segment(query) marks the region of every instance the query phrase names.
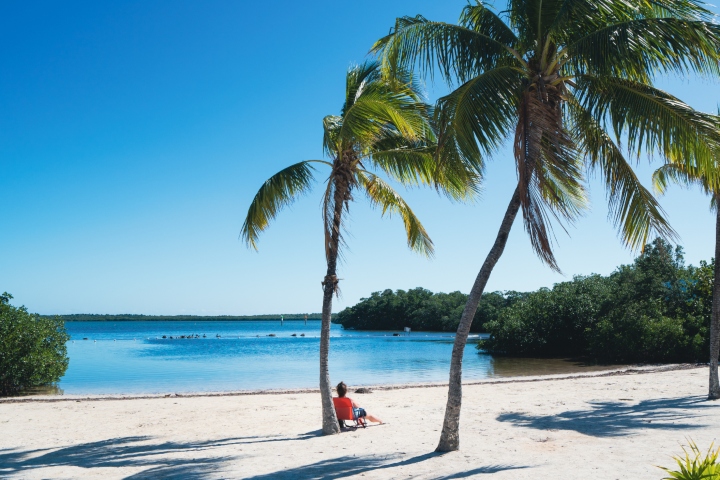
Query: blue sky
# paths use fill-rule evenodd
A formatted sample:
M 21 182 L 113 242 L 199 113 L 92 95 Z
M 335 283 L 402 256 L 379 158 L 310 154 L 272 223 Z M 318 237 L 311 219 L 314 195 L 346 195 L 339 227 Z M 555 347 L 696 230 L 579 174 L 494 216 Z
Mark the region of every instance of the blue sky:
M 414 0 L 343 2 L 326 0 L 309 2 L 156 1 L 152 2 L 3 2 L 0 12 L 0 116 L 0 290 L 14 294 L 15 302 L 41 313 L 246 314 L 320 311 L 324 264 L 319 189 L 282 213 L 260 240 L 260 252 L 250 251 L 237 239 L 243 217 L 254 194 L 265 179 L 288 164 L 321 156 L 322 117 L 339 111 L 343 100 L 345 71 L 351 64 L 363 60 L 374 40 L 386 34 L 397 16 L 421 14 L 431 19 L 455 21 L 465 1 Z M 423 287 L 436 291 L 468 291 L 491 244 L 515 182 L 511 153 L 505 148 L 490 165 L 483 197 L 474 205 L 456 205 L 427 190 L 411 190 L 405 195 L 435 241 L 437 254 L 431 261 L 407 251 L 401 221 L 383 218 L 360 199 L 351 206 L 349 246 L 340 269 L 342 296 L 335 304 L 335 312 L 376 290 Z M 609 273 L 619 264 L 630 262 L 635 254 L 622 246 L 612 225 L 607 222 L 604 190 L 596 180 L 590 180 L 592 210 L 566 233 L 558 229 L 557 255 L 564 275 L 553 273 L 536 259 L 520 222 L 516 222 L 507 247 L 490 280 L 488 290 L 528 290 L 570 279 L 576 274 Z M 697 191 L 674 188 L 661 201 L 684 246 L 689 264 L 713 257 L 714 217 L 708 210 L 709 201 Z M 698 109 L 712 113 L 720 100 L 719 82 L 693 77 L 661 79 L 660 85 Z M 647 184 L 653 168 L 644 158 L 637 172 Z M 427 85 L 432 98 L 445 91 L 442 85 Z

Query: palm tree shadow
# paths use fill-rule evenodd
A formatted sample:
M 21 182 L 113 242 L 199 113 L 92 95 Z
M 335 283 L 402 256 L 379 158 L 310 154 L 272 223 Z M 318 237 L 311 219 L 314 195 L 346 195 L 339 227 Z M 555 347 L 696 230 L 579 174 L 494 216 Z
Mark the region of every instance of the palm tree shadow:
M 191 442 L 175 442 L 169 441 L 152 443 L 154 437 L 144 436 L 130 436 L 72 445 L 60 448 L 33 449 L 29 450 L 11 449 L 0 450 L 0 475 L 30 471 L 36 469 L 63 466 L 71 466 L 85 468 L 112 467 L 149 467 L 141 472 L 128 478 L 180 478 L 197 479 L 204 478 L 218 471 L 226 462 L 239 457 L 217 456 L 209 454 L 213 449 L 228 446 L 272 442 L 281 442 L 305 440 L 321 436 L 321 429 L 294 436 L 250 436 Z M 176 455 L 193 452 L 193 459 Z
M 397 458 L 397 455 L 392 455 L 380 457 L 376 456 L 343 456 L 321 461 L 315 463 L 294 468 L 245 478 L 249 480 L 294 479 L 326 479 L 330 480 L 341 479 L 349 476 L 380 471 L 386 469 L 417 464 L 442 455 L 443 454 L 433 452 L 398 461 L 387 463 L 388 459 L 392 460 Z M 494 473 L 505 470 L 529 468 L 525 466 L 501 465 L 495 465 L 478 468 L 464 472 L 460 472 L 441 478 L 446 479 L 457 479 L 485 473 Z
M 43 449 L 27 450 L 11 449 L 0 451 L 0 478 L 5 474 L 20 473 L 42 468 L 64 466 L 70 466 L 84 468 L 111 467 L 150 467 L 142 472 L 136 474 L 134 478 L 182 478 L 197 479 L 206 477 L 212 472 L 217 471 L 223 463 L 237 457 L 222 457 L 202 455 L 213 448 L 247 442 L 240 438 L 231 438 L 211 441 L 191 442 L 171 442 L 151 443 L 152 437 L 132 436 L 74 445 L 58 449 Z M 167 457 L 168 455 L 188 453 L 192 452 L 196 454 L 195 459 Z
M 678 430 L 700 428 L 706 425 L 688 423 L 687 419 L 705 416 L 701 412 L 709 408 L 720 407 L 709 402 L 704 397 L 694 396 L 640 401 L 637 405 L 614 401 L 600 402 L 590 402 L 591 408 L 587 410 L 566 411 L 556 415 L 531 415 L 523 413 L 505 413 L 498 416 L 497 421 L 510 422 L 518 426 L 544 430 L 573 430 L 583 434 L 599 437 L 612 437 L 628 435 L 639 429 L 674 429 Z

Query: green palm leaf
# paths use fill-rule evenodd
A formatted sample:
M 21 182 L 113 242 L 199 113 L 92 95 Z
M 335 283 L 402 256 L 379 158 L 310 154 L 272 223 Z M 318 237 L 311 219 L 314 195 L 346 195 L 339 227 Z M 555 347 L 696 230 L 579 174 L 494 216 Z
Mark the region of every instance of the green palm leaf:
M 269 178 L 261 187 L 251 203 L 241 230 L 240 236 L 248 245 L 257 250 L 257 241 L 260 233 L 268 227 L 271 220 L 275 218 L 280 209 L 293 203 L 296 198 L 310 190 L 311 184 L 314 179 L 313 174 L 314 169 L 307 160 L 286 168 Z
M 358 184 L 364 189 L 372 205 L 376 206 L 381 208 L 383 216 L 387 215 L 398 214 L 402 219 L 405 227 L 408 245 L 413 250 L 428 257 L 432 257 L 434 253 L 433 243 L 425 229 L 412 210 L 397 192 L 380 178 L 368 172 L 357 172 Z
M 484 171 L 484 156 L 493 154 L 507 137 L 507 132 L 512 126 L 517 114 L 518 96 L 524 86 L 525 74 L 515 66 L 501 66 L 487 71 L 467 82 L 446 96 L 438 100 L 436 112 L 439 134 L 438 145 L 438 154 L 441 163 L 448 163 L 455 159 L 460 159 L 480 174 Z
M 720 168 L 715 168 L 715 176 L 708 176 L 696 168 L 690 167 L 680 164 L 665 164 L 656 170 L 653 174 L 653 185 L 656 191 L 660 194 L 664 194 L 669 186 L 671 182 L 686 186 L 693 184 L 699 185 L 705 193 L 711 196 L 710 208 L 715 211 L 718 207 L 718 200 L 720 197 Z
M 720 68 L 717 62 L 717 52 L 720 47 L 720 26 L 701 21 L 691 21 L 674 18 L 643 18 L 610 25 L 582 36 L 567 46 L 567 53 L 574 70 L 599 75 L 623 76 L 628 78 L 646 81 L 657 73 L 670 72 L 681 74 L 693 71 L 711 74 L 720 74 Z
M 394 76 L 398 70 L 407 70 L 417 64 L 419 69 L 433 77 L 435 68 L 439 67 L 444 78 L 450 83 L 458 79 L 463 83 L 484 70 L 492 67 L 503 58 L 506 63 L 513 59 L 512 49 L 488 34 L 479 32 L 470 28 L 439 22 L 431 22 L 419 15 L 415 17 L 404 17 L 397 19 L 395 31 L 377 42 L 373 47 L 372 51 L 380 55 L 384 71 L 390 76 Z
M 620 149 L 592 115 L 575 102 L 571 100 L 569 111 L 572 117 L 574 137 L 587 157 L 590 170 L 599 172 L 605 182 L 609 206 L 609 215 L 612 221 L 619 229 L 624 242 L 634 248 L 643 248 L 652 233 L 671 239 L 678 237 L 670 226 L 661 207 L 655 198 L 640 182 L 630 165 L 624 157 Z
M 717 117 L 696 111 L 678 99 L 649 85 L 630 80 L 604 76 L 583 75 L 577 79 L 577 98 L 584 109 L 594 118 L 609 122 L 616 138 L 627 138 L 627 149 L 638 157 L 643 150 L 650 154 L 659 153 L 665 158 L 684 163 L 696 165 L 703 170 L 714 168 L 713 152 L 718 149 Z

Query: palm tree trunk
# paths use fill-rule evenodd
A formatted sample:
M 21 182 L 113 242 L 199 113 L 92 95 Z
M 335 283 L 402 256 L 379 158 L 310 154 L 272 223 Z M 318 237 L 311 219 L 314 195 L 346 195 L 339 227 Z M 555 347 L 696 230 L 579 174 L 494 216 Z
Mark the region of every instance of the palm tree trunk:
M 720 383 L 718 377 L 718 358 L 720 354 L 720 195 L 716 195 L 717 212 L 716 213 L 716 234 L 715 257 L 712 310 L 710 330 L 710 344 L 709 399 L 720 399 Z
M 330 435 L 339 433 L 340 429 L 332 399 L 332 389 L 330 381 L 328 364 L 329 352 L 332 300 L 336 283 L 335 268 L 334 261 L 331 269 L 329 261 L 327 273 L 323 283 L 323 299 L 321 327 L 320 350 L 320 389 L 322 404 L 322 431 L 324 435 Z
M 448 398 L 442 432 L 436 451 L 441 452 L 455 451 L 459 449 L 459 425 L 462 395 L 462 387 L 461 380 L 463 355 L 471 325 L 483 292 L 492 271 L 503 252 L 513 223 L 520 207 L 519 189 L 516 188 L 502 222 L 494 244 L 485 260 L 481 269 L 477 276 L 460 320 L 454 343 L 451 360 Z
M 328 364 L 331 321 L 332 299 L 337 290 L 338 281 L 336 274 L 337 259 L 339 250 L 340 236 L 343 209 L 350 195 L 349 188 L 343 188 L 345 182 L 336 181 L 335 187 L 333 217 L 329 242 L 327 249 L 327 273 L 322 283 L 323 289 L 323 301 L 321 321 L 320 356 L 320 389 L 322 405 L 322 431 L 324 435 L 330 435 L 340 433 L 340 429 L 332 399 L 332 387 L 330 381 Z

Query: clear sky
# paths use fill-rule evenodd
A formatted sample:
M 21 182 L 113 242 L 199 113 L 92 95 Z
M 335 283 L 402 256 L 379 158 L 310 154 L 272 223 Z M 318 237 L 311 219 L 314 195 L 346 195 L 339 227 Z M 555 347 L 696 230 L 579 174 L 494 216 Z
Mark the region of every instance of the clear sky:
M 0 3 L 0 162 L 0 290 L 14 294 L 15 301 L 38 313 L 252 314 L 320 311 L 324 263 L 319 189 L 282 213 L 260 240 L 260 252 L 249 251 L 237 238 L 249 203 L 263 181 L 287 164 L 321 156 L 322 117 L 338 113 L 343 101 L 345 69 L 364 59 L 374 40 L 388 33 L 396 16 L 422 14 L 430 19 L 456 21 L 465 0 L 411 0 L 340 2 L 336 0 L 255 2 L 211 1 L 38 2 L 30 1 Z M 408 252 L 400 219 L 383 219 L 361 199 L 351 206 L 349 246 L 340 269 L 342 296 L 335 304 L 335 312 L 378 290 L 423 287 L 436 291 L 468 291 L 493 240 L 515 183 L 511 152 L 506 148 L 490 165 L 483 197 L 474 205 L 456 205 L 427 190 L 412 190 L 405 195 L 435 241 L 437 254 L 431 261 Z M 490 280 L 488 290 L 532 290 L 570 279 L 576 274 L 609 273 L 619 264 L 630 262 L 635 254 L 622 246 L 612 225 L 607 222 L 604 190 L 597 180 L 590 180 L 592 210 L 566 233 L 557 228 L 557 254 L 563 275 L 552 272 L 535 258 L 520 221 L 516 222 L 507 247 Z M 688 264 L 711 258 L 714 250 L 714 216 L 708 211 L 709 200 L 697 191 L 673 187 L 662 203 L 685 248 Z M 701 111 L 714 112 L 720 99 L 720 82 L 694 77 L 662 79 L 660 85 Z M 653 168 L 644 158 L 638 170 L 647 185 Z M 445 87 L 428 85 L 429 95 L 435 99 Z

